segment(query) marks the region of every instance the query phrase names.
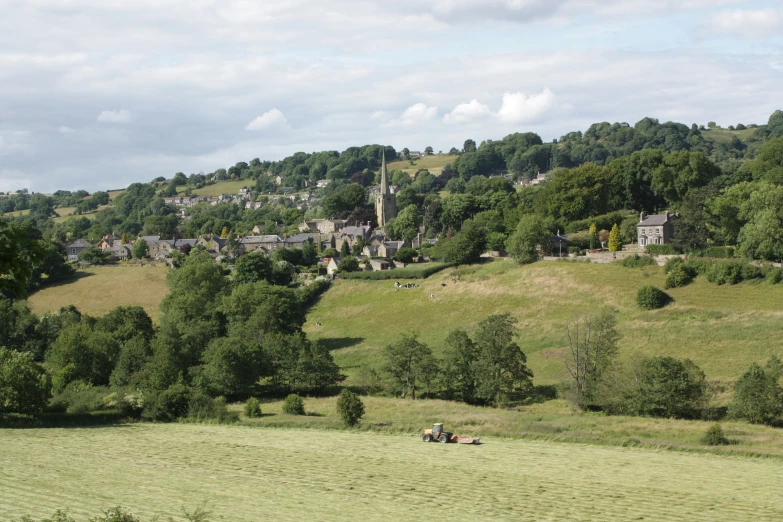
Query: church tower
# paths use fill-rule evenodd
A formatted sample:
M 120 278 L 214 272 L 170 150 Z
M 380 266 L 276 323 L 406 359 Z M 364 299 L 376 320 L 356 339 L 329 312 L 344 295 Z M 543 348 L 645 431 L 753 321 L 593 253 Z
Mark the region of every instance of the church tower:
M 382 158 L 380 191 L 376 199 L 376 210 L 378 226 L 381 227 L 385 226 L 387 222 L 393 219 L 397 216 L 396 201 L 396 196 L 390 192 L 385 159 L 385 151 L 384 149 Z

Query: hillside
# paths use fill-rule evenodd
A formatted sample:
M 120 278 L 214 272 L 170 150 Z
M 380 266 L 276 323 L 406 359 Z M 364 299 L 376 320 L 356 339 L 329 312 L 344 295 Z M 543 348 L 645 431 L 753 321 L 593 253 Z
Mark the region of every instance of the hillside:
M 400 160 L 387 163 L 388 170 L 401 170 L 413 175 L 420 169 L 427 169 L 431 173 L 436 175 L 440 173 L 445 165 L 454 161 L 457 156 L 443 154 L 439 155 L 423 156 L 417 159 L 412 160 L 413 164 L 407 160 Z
M 60 284 L 47 287 L 31 295 L 28 300 L 29 307 L 37 314 L 55 311 L 72 304 L 83 313 L 95 316 L 101 316 L 117 306 L 142 306 L 155 322 L 159 316 L 159 304 L 168 292 L 166 281 L 167 268 L 163 265 L 155 266 L 102 266 L 79 270 L 77 279 Z
M 739 376 L 752 361 L 765 362 L 772 354 L 783 355 L 783 285 L 743 284 L 732 286 L 715 286 L 699 277 L 694 284 L 670 291 L 676 302 L 660 311 L 640 311 L 635 304 L 636 291 L 642 285 L 653 284 L 663 288 L 664 274 L 661 267 L 625 268 L 620 266 L 563 262 L 544 262 L 523 266 L 501 260 L 481 266 L 447 270 L 419 283 L 420 288 L 394 291 L 393 281 L 338 281 L 309 312 L 305 330 L 313 339 L 322 339 L 332 348 L 335 359 L 354 383 L 361 380 L 363 366 L 379 367 L 381 349 L 404 333 L 415 332 L 440 355 L 449 331 L 460 328 L 470 331 L 489 314 L 510 312 L 518 321 L 520 336 L 517 342 L 526 354 L 537 384 L 555 384 L 563 378 L 563 362 L 565 325 L 577 314 L 585 314 L 607 305 L 618 308 L 618 330 L 624 335 L 620 342 L 621 355 L 664 355 L 693 359 L 706 373 L 708 378 L 729 381 Z M 459 274 L 457 284 L 450 279 Z
M 727 458 L 714 455 L 692 455 L 633 448 L 588 446 L 491 438 L 479 446 L 423 444 L 418 437 L 355 432 L 277 429 L 175 423 L 68 429 L 0 430 L 0 459 L 2 463 L 0 511 L 12 519 L 27 514 L 47 517 L 60 507 L 83 520 L 115 505 L 123 505 L 145 520 L 156 515 L 162 519 L 201 507 L 213 514 L 210 520 L 254 521 L 268 519 L 271 512 L 277 520 L 311 519 L 316 508 L 318 520 L 421 520 L 436 515 L 449 520 L 716 520 L 771 520 L 783 517 L 779 463 L 773 460 Z

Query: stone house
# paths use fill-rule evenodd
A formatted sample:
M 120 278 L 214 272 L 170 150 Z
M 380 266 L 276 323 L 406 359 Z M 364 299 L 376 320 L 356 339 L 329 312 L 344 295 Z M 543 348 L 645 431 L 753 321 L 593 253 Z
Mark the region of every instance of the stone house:
M 651 215 L 647 216 L 645 212 L 640 212 L 640 220 L 637 226 L 638 247 L 642 249 L 649 245 L 664 244 L 671 244 L 673 236 L 673 220 L 679 218 L 679 214 L 670 214 L 668 211 L 663 214 Z
M 112 261 L 122 261 L 130 259 L 132 257 L 131 252 L 131 244 L 121 244 L 120 245 L 118 241 L 116 244 L 108 248 L 104 249 L 104 253 L 108 254 L 107 260 Z
M 196 246 L 202 246 L 210 253 L 220 253 L 225 247 L 227 239 L 212 234 L 208 234 L 208 235 L 200 237 L 196 242 Z
M 66 246 L 67 253 L 67 257 L 68 261 L 77 261 L 79 257 L 80 252 L 87 248 L 91 246 L 90 243 L 83 239 L 79 239 Z
M 370 259 L 369 263 L 371 267 L 372 271 L 377 271 L 388 270 L 392 268 L 392 264 L 388 261 L 383 259 Z
M 377 255 L 380 257 L 390 259 L 396 254 L 398 250 L 405 247 L 405 241 L 384 241 L 378 246 Z
M 261 235 L 259 236 L 245 236 L 240 240 L 240 244 L 245 252 L 252 252 L 261 249 L 266 252 L 270 252 L 285 245 L 282 237 L 275 235 Z

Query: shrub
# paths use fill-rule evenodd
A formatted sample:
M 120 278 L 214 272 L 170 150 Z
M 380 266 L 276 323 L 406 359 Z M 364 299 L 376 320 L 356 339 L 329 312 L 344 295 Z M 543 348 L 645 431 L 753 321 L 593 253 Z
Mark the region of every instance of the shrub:
M 783 268 L 776 268 L 768 270 L 766 277 L 768 282 L 771 284 L 778 284 L 783 283 Z
M 716 262 L 709 265 L 705 275 L 706 275 L 708 281 L 718 285 L 729 284 L 733 285 L 742 282 L 743 278 L 743 263 L 732 261 L 726 262 Z
M 190 391 L 184 384 L 178 383 L 171 386 L 165 390 L 152 397 L 142 413 L 142 418 L 169 422 L 175 420 L 180 417 L 185 417 L 188 413 L 189 407 Z
M 782 392 L 775 375 L 771 375 L 754 362 L 743 376 L 739 378 L 735 385 L 735 391 L 730 403 L 728 412 L 731 417 L 744 419 L 755 424 L 769 424 L 783 412 L 783 404 L 781 400 Z
M 719 445 L 729 445 L 729 440 L 725 436 L 720 424 L 716 423 L 711 426 L 701 440 L 703 444 L 714 446 Z
M 668 274 L 665 283 L 665 287 L 666 289 L 683 287 L 691 283 L 696 275 L 694 271 L 688 267 L 683 263 L 678 263 Z
M 244 408 L 244 412 L 245 416 L 249 418 L 253 418 L 260 417 L 262 414 L 260 404 L 257 398 L 251 397 L 246 402 Z
M 677 249 L 672 245 L 668 244 L 664 244 L 658 245 L 652 244 L 654 245 L 647 245 L 645 251 L 647 254 L 654 255 L 675 255 L 679 253 Z
M 342 273 L 354 272 L 359 270 L 359 265 L 358 260 L 354 257 L 345 257 L 339 261 L 338 266 L 338 270 Z
M 663 308 L 665 306 L 673 300 L 669 294 L 653 286 L 648 285 L 640 288 L 637 294 L 637 303 L 641 309 L 650 310 Z
M 344 388 L 337 399 L 337 411 L 346 426 L 351 427 L 357 425 L 365 412 L 365 409 L 363 404 L 359 397 L 354 393 Z
M 623 267 L 634 268 L 642 267 L 656 264 L 654 259 L 648 255 L 644 255 L 634 254 L 634 255 L 626 257 L 619 262 Z
M 228 411 L 225 397 L 219 397 L 213 398 L 201 390 L 192 390 L 188 403 L 187 418 L 200 421 L 213 420 L 222 423 L 236 421 L 236 415 Z
M 681 264 L 685 263 L 685 260 L 680 257 L 673 257 L 666 261 L 664 268 L 665 273 L 669 274 L 672 269 Z
M 395 253 L 394 259 L 403 263 L 409 263 L 418 257 L 418 252 L 411 248 L 401 248 Z
M 723 246 L 721 247 L 716 246 L 705 249 L 703 253 L 704 257 L 717 258 L 723 259 L 735 257 L 735 248 L 730 246 Z
M 302 398 L 295 394 L 289 394 L 285 399 L 282 408 L 283 413 L 291 415 L 305 415 L 304 403 Z

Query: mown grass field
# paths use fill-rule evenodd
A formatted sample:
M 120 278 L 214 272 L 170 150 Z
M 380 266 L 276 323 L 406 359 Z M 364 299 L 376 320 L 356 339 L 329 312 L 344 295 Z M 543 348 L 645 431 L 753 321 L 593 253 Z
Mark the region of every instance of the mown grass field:
M 142 306 L 155 322 L 159 318 L 159 304 L 168 292 L 166 281 L 167 268 L 163 265 L 149 266 L 111 266 L 95 267 L 79 270 L 77 278 L 64 283 L 47 287 L 31 295 L 27 301 L 31 308 L 37 314 L 59 310 L 61 307 L 73 304 L 81 311 L 90 315 L 101 316 L 117 306 Z
M 62 507 L 81 520 L 120 503 L 145 518 L 175 516 L 201 505 L 213 513 L 212 520 L 251 521 L 268 520 L 463 520 L 778 520 L 783 517 L 782 478 L 779 461 L 572 444 L 487 438 L 481 446 L 425 444 L 417 436 L 389 435 L 352 431 L 296 430 L 186 424 L 157 425 L 142 424 L 110 427 L 0 431 L 0 492 L 0 511 L 6 519 L 28 514 L 43 517 Z
M 456 157 L 445 154 L 439 155 L 424 156 L 413 160 L 413 165 L 407 160 L 400 160 L 388 163 L 386 167 L 390 170 L 402 170 L 410 174 L 414 174 L 420 169 L 428 169 L 430 173 L 437 175 L 442 171 L 443 166 L 454 161 Z
M 193 189 L 192 192 L 194 195 L 207 196 L 219 196 L 223 194 L 237 195 L 239 190 L 244 187 L 253 188 L 254 184 L 254 180 L 238 180 L 236 181 L 220 181 L 213 185 L 209 185 L 199 189 Z M 181 195 L 187 187 L 185 185 L 176 187 Z
M 360 381 L 363 366 L 380 366 L 382 348 L 406 332 L 415 332 L 438 354 L 442 353 L 445 338 L 452 329 L 462 328 L 470 332 L 488 315 L 508 312 L 518 319 L 519 334 L 518 343 L 526 354 L 537 384 L 555 384 L 564 378 L 563 357 L 566 350 L 565 325 L 577 315 L 593 312 L 605 305 L 618 309 L 618 329 L 623 336 L 619 343 L 621 357 L 662 355 L 693 359 L 711 379 L 730 381 L 739 376 L 752 361 L 765 362 L 773 353 L 783 357 L 783 285 L 747 284 L 718 287 L 699 277 L 692 285 L 669 291 L 676 301 L 660 311 L 640 311 L 634 298 L 639 287 L 650 284 L 663 288 L 665 276 L 662 267 L 625 268 L 615 264 L 604 265 L 567 262 L 540 262 L 526 267 L 499 260 L 488 264 L 461 269 L 448 269 L 418 283 L 420 288 L 395 291 L 392 281 L 338 281 L 309 312 L 305 329 L 312 338 L 325 340 L 352 383 Z M 452 283 L 452 276 L 460 273 L 458 283 Z

